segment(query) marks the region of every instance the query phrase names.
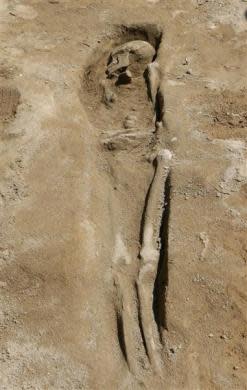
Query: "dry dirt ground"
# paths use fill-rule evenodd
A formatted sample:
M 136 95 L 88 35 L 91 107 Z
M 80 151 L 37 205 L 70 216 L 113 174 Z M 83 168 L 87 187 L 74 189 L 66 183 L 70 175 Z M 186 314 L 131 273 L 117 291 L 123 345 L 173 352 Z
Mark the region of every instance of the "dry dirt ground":
M 238 0 L 0 0 L 0 216 L 0 390 L 125 389 L 174 390 L 247 389 L 247 132 L 247 2 Z M 131 66 L 132 80 L 115 85 L 113 79 L 107 79 L 106 72 L 112 50 L 132 40 L 142 40 L 153 46 L 160 76 L 156 101 L 152 104 L 142 65 Z M 160 243 L 154 248 L 147 246 L 153 237 Z M 167 159 L 164 149 L 170 149 L 172 160 Z M 145 262 L 158 258 L 156 266 Z

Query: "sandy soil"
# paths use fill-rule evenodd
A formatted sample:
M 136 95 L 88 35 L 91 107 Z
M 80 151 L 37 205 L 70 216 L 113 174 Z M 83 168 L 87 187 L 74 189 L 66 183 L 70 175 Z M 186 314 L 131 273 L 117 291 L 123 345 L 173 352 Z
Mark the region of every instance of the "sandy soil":
M 247 149 L 247 66 L 247 2 L 238 0 L 119 0 L 0 0 L 0 207 L 0 386 L 1 390 L 120 389 L 167 389 L 172 390 L 247 389 Z M 156 52 L 152 61 L 158 69 L 154 102 L 145 71 L 148 64 L 148 56 L 130 64 L 131 81 L 116 82 L 107 75 L 111 54 L 124 44 L 137 40 L 149 43 Z

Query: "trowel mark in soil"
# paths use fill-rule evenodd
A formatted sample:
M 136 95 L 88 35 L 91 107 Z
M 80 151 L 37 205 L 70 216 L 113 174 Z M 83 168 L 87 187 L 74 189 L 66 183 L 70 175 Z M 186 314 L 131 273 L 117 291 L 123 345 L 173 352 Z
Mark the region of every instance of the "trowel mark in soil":
M 134 153 L 138 160 L 138 155 L 135 150 L 138 145 L 149 154 L 156 150 L 156 154 L 153 179 L 146 197 L 146 204 L 144 208 L 140 244 L 141 248 L 139 258 L 135 257 L 134 262 L 119 234 L 116 238 L 115 253 L 113 263 L 114 281 L 117 293 L 116 316 L 117 333 L 120 347 L 123 356 L 131 372 L 137 375 L 141 373 L 143 369 L 151 369 L 161 373 L 162 362 L 161 355 L 161 335 L 165 322 L 164 299 L 167 282 L 167 253 L 166 248 L 168 240 L 168 221 L 166 204 L 169 200 L 169 178 L 171 153 L 166 150 L 160 150 L 157 154 L 158 144 L 158 139 L 157 135 L 163 128 L 165 106 L 164 101 L 164 96 L 160 87 L 162 75 L 157 59 L 157 55 L 162 36 L 160 30 L 155 26 L 143 26 L 119 27 L 97 53 L 92 64 L 87 67 L 82 84 L 85 94 L 82 98 L 90 119 L 97 129 L 101 130 L 101 140 L 106 150 L 118 152 L 123 151 Z M 111 162 L 114 164 L 114 154 Z M 111 161 L 111 154 L 107 159 Z
M 11 136 L 7 131 L 8 123 L 10 121 L 14 118 L 17 112 L 18 106 L 20 103 L 20 98 L 21 96 L 18 90 L 18 89 L 10 87 L 3 86 L 1 87 L 0 85 L 0 138 L 3 142 L 4 141 L 8 140 Z
M 17 112 L 17 108 L 20 102 L 20 95 L 19 91 L 15 88 L 7 87 L 0 87 L 0 120 L 3 121 L 7 120 L 14 116 L 15 116 L 16 112 Z

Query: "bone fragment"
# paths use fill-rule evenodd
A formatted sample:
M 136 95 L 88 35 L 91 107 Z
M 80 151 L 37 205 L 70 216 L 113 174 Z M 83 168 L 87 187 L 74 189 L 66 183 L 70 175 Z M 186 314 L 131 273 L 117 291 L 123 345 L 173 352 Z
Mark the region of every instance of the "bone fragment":
M 151 136 L 150 132 L 129 132 L 127 131 L 122 133 L 118 133 L 109 137 L 106 136 L 103 141 L 103 145 L 109 150 L 125 150 L 126 148 L 131 146 L 134 147 L 138 145 L 146 139 L 147 139 Z
M 124 120 L 123 124 L 125 129 L 135 128 L 134 127 L 136 126 L 137 118 L 135 115 L 129 114 L 131 115 L 127 115 Z
M 148 84 L 149 94 L 152 102 L 155 108 L 156 100 L 157 92 L 158 92 L 160 85 L 161 77 L 161 73 L 160 68 L 158 62 L 155 61 L 147 65 L 147 74 Z
M 102 80 L 100 83 L 100 87 L 101 86 L 103 91 L 102 96 L 102 100 L 105 104 L 107 107 L 111 107 L 112 103 L 114 103 L 116 99 L 116 95 L 115 94 L 111 89 L 106 80 Z

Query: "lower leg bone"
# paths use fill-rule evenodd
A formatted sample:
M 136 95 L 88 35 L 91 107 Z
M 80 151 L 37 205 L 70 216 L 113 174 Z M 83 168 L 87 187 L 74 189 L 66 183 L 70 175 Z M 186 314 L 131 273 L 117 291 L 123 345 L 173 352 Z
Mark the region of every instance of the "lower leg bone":
M 150 190 L 144 223 L 142 247 L 140 253 L 141 265 L 137 282 L 141 313 L 141 319 L 144 337 L 147 348 L 147 352 L 151 363 L 157 371 L 161 371 L 161 362 L 159 350 L 160 346 L 158 332 L 154 317 L 152 308 L 153 302 L 153 292 L 160 254 L 160 229 L 164 205 L 164 191 L 170 168 L 170 161 L 172 156 L 169 150 L 162 150 L 158 155 L 155 162 L 157 163 L 155 175 Z

